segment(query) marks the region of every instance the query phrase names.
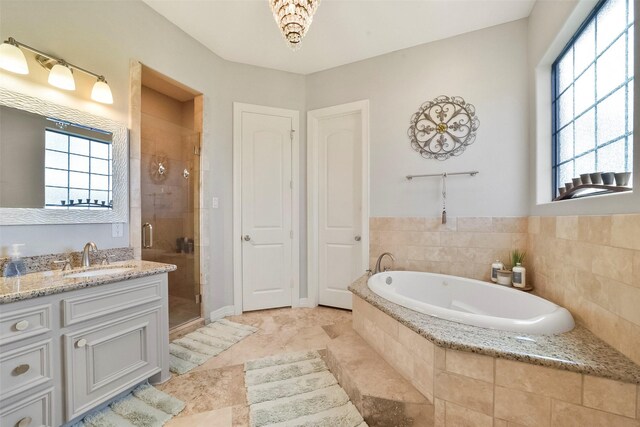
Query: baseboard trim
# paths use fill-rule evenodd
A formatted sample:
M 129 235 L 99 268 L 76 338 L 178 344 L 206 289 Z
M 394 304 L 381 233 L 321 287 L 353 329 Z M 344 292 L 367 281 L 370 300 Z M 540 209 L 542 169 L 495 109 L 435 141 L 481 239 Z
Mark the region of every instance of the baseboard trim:
M 210 315 L 210 321 L 215 321 L 223 318 L 227 316 L 233 315 L 235 314 L 235 310 L 233 305 L 229 305 L 220 308 L 211 312 Z
M 313 307 L 311 301 L 308 299 L 310 298 L 300 298 L 299 301 L 298 307 L 305 307 L 309 308 Z

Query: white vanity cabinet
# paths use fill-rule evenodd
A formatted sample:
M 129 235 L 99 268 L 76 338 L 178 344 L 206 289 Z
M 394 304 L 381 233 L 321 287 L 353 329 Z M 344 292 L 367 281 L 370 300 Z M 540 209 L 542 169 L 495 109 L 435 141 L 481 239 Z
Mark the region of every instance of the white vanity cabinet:
M 170 376 L 168 369 L 168 334 L 167 273 L 155 275 L 24 300 L 0 305 L 0 427 L 20 427 L 59 426 L 76 420 L 90 410 L 118 396 L 147 379 L 154 383 L 166 381 Z

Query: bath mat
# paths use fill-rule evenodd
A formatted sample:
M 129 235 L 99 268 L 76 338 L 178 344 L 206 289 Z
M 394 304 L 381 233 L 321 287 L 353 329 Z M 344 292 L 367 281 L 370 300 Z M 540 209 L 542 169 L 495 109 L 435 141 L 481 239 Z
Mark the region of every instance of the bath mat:
M 251 427 L 321 427 L 325 426 L 340 427 L 366 427 L 364 420 L 336 379 L 330 372 L 318 352 L 314 351 L 290 353 L 245 362 L 245 383 L 247 387 L 247 398 L 249 405 Z
M 170 370 L 179 375 L 186 373 L 227 349 L 238 342 L 257 331 L 257 328 L 247 325 L 237 323 L 224 319 L 220 319 L 190 333 L 181 338 L 175 340 L 169 344 L 170 356 Z
M 160 427 L 184 409 L 185 403 L 147 384 L 143 384 L 136 388 L 133 392 L 109 405 L 103 409 L 85 416 L 83 420 L 75 424 L 74 427 Z

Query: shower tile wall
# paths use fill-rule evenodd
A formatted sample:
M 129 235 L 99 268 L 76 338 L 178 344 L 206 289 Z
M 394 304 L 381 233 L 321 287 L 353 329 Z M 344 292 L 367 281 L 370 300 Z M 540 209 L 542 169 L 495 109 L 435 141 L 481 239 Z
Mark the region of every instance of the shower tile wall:
M 446 224 L 441 224 L 441 217 L 375 217 L 370 219 L 370 266 L 374 266 L 377 258 L 382 252 L 389 251 L 396 257 L 396 267 L 402 269 L 449 274 L 482 280 L 489 280 L 490 264 L 497 259 L 508 265 L 510 251 L 514 249 L 524 250 L 527 246 L 527 217 L 449 217 Z
M 199 168 L 193 148 L 197 141 L 197 134 L 194 130 L 194 101 L 181 102 L 143 86 L 142 90 L 141 189 L 142 223 L 149 222 L 153 227 L 153 248 L 141 250 L 143 259 L 174 264 L 179 268 L 170 274 L 169 285 L 171 327 L 189 320 L 200 316 L 199 305 L 195 304 L 194 294 L 199 293 L 198 275 L 198 246 L 196 212 L 198 200 L 198 187 Z M 177 243 L 178 238 L 186 238 L 190 240 L 189 250 L 183 251 Z M 163 174 L 159 173 L 160 162 L 165 169 Z M 185 178 L 183 172 L 187 168 L 190 177 Z

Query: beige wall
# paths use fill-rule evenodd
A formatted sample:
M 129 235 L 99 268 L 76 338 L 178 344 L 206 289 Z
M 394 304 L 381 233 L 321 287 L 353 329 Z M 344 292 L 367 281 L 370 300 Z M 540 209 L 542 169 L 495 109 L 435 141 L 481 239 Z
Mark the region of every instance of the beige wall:
M 640 362 L 640 214 L 636 215 L 537 217 L 469 217 L 449 218 L 447 225 L 440 224 L 440 218 L 431 217 L 425 218 L 379 217 L 370 219 L 370 268 L 374 266 L 377 257 L 387 250 L 396 256 L 396 268 L 448 274 L 488 281 L 491 263 L 498 258 L 508 265 L 510 251 L 516 249 L 528 251 L 525 261 L 528 283 L 536 287 L 535 293 L 569 309 L 577 321 L 583 324 L 599 337 L 636 362 Z
M 497 259 L 509 265 L 509 252 L 515 249 L 524 250 L 527 246 L 527 217 L 449 217 L 445 225 L 441 224 L 441 217 L 376 217 L 370 219 L 370 266 L 374 267 L 376 259 L 382 252 L 390 251 L 396 258 L 396 268 L 418 271 L 424 271 L 461 276 L 486 281 L 490 280 L 490 264 Z
M 640 427 L 639 395 L 637 385 L 572 372 L 443 348 L 434 344 L 363 300 L 354 296 L 353 307 L 353 327 L 387 362 L 417 388 L 434 406 L 434 427 L 549 427 Z
M 630 215 L 596 216 L 529 217 L 529 257 L 527 266 L 531 267 L 534 285 L 538 294 L 569 309 L 576 319 L 605 341 L 636 362 L 640 364 L 640 214 Z

